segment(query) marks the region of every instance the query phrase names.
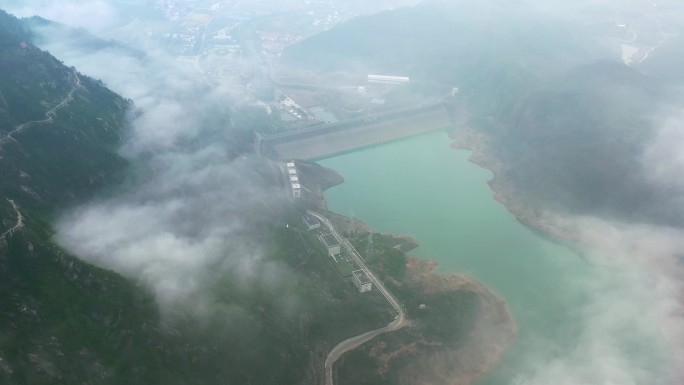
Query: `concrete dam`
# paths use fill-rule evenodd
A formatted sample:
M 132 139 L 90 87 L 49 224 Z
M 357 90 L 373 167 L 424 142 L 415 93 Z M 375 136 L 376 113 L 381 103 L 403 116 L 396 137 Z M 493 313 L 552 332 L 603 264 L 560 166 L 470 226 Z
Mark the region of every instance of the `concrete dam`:
M 438 130 L 449 129 L 453 124 L 444 104 L 440 102 L 413 107 L 380 114 L 370 115 L 341 122 L 326 124 L 291 132 L 267 136 L 263 136 L 261 144 L 272 149 L 278 159 L 301 159 L 310 160 L 329 156 L 402 138 Z

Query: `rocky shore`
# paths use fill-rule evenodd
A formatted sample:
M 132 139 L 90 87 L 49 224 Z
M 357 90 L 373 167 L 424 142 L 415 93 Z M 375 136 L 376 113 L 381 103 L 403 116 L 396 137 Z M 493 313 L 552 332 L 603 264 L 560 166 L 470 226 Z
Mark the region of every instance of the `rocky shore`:
M 517 331 L 516 325 L 505 301 L 478 282 L 466 275 L 438 274 L 434 272 L 438 262 L 410 256 L 407 271 L 407 278 L 413 288 L 429 294 L 436 294 L 459 290 L 475 293 L 480 301 L 480 305 L 473 329 L 463 345 L 456 349 L 449 348 L 436 350 L 420 363 L 421 368 L 416 367 L 416 370 L 425 374 L 418 378 L 420 384 L 470 384 L 490 370 L 515 339 Z M 431 370 L 424 370 L 427 366 Z
M 554 222 L 549 221 L 545 212 L 525 204 L 524 196 L 505 178 L 505 165 L 497 159 L 492 148 L 492 142 L 486 134 L 476 131 L 468 127 L 460 127 L 449 135 L 453 139 L 452 148 L 473 151 L 469 159 L 473 163 L 492 172 L 493 178 L 487 182 L 493 193 L 493 198 L 500 203 L 522 224 L 555 241 L 562 242 L 571 241 L 575 242 L 580 241 L 577 233 L 563 226 L 559 226 Z

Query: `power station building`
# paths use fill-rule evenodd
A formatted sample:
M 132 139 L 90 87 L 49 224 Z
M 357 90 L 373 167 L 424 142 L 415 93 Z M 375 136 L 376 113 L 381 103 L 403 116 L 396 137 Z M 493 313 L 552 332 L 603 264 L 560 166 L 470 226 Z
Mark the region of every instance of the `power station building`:
M 320 222 L 314 217 L 310 215 L 307 214 L 303 216 L 303 221 L 308 231 L 320 228 Z
M 299 181 L 299 178 L 294 161 L 286 163 L 287 172 L 288 174 L 291 187 L 292 195 L 293 198 L 301 198 L 301 185 Z
M 319 237 L 321 241 L 328 251 L 328 255 L 334 258 L 341 253 L 341 245 L 333 235 L 328 233 L 329 234 L 324 234 Z
M 410 77 L 400 76 L 386 75 L 368 74 L 367 77 L 368 83 L 385 84 L 391 84 L 395 85 L 402 84 L 406 84 L 410 82 Z
M 354 284 L 361 293 L 370 291 L 372 287 L 372 283 L 370 279 L 364 270 L 360 269 L 352 272 L 353 275 L 352 280 Z

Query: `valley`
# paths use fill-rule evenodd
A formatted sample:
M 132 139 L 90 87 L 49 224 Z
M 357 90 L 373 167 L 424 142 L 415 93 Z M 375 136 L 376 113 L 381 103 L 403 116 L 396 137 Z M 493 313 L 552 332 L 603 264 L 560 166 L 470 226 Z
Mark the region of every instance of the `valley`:
M 39 18 L 19 19 L 0 11 L 0 114 L 0 297 L 9 299 L 0 304 L 0 383 L 192 384 L 231 383 L 285 384 L 537 384 L 581 382 L 671 385 L 681 378 L 680 272 L 682 214 L 677 132 L 682 72 L 677 65 L 681 8 L 676 2 L 502 2 L 491 0 L 470 4 L 441 1 L 219 2 L 166 0 L 140 5 L 126 0 L 88 20 L 52 13 L 66 25 Z M 346 251 L 346 265 L 338 262 L 303 218 L 309 213 Z M 363 293 L 352 271 L 361 269 L 374 289 Z

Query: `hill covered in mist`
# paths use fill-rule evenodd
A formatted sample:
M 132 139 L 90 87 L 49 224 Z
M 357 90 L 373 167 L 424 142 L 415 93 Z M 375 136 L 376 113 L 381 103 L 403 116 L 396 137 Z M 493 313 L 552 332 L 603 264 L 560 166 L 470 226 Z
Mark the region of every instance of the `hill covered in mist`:
M 91 383 L 107 384 L 200 383 L 278 383 L 303 381 L 309 359 L 308 338 L 323 342 L 327 333 L 345 333 L 344 327 L 332 330 L 320 325 L 322 314 L 333 317 L 345 308 L 325 309 L 321 303 L 329 292 L 321 287 L 310 296 L 308 304 L 321 304 L 305 326 L 297 313 L 285 318 L 274 289 L 284 295 L 291 290 L 271 282 L 254 283 L 250 290 L 228 277 L 221 282 L 211 281 L 215 295 L 215 311 L 200 317 L 189 309 L 175 308 L 176 315 L 163 324 L 157 300 L 145 285 L 75 258 L 54 243 L 54 222 L 65 208 L 85 203 L 98 194 L 109 193 L 134 176 L 131 161 L 117 153 L 130 135 L 126 115 L 132 107 L 130 102 L 33 45 L 33 35 L 23 22 L 1 11 L 0 16 L 0 65 L 3 75 L 0 80 L 0 189 L 2 196 L 0 203 L 0 297 L 0 381 L 4 384 Z M 253 219 L 248 228 L 265 236 L 262 245 L 279 245 L 268 253 L 273 260 L 299 254 L 297 242 L 290 241 L 291 235 L 281 235 L 267 219 Z M 340 280 L 331 279 L 329 289 L 342 297 L 354 293 Z M 347 304 L 360 312 L 369 311 L 371 323 L 383 313 L 373 313 L 370 306 L 352 301 Z M 226 147 L 233 157 L 239 147 L 226 143 Z M 107 218 L 91 225 L 107 227 Z M 359 322 L 349 327 L 364 328 L 364 322 Z
M 302 208 L 291 204 L 280 183 L 280 169 L 267 159 L 253 155 L 253 109 L 230 105 L 223 94 L 213 93 L 140 52 L 37 19 L 20 20 L 0 11 L 0 186 L 0 368 L 1 384 L 46 384 L 57 383 L 132 384 L 320 384 L 327 352 L 340 340 L 387 324 L 395 314 L 379 292 L 363 295 L 337 271 L 313 235 L 302 231 Z M 111 67 L 125 68 L 115 86 L 132 83 L 137 105 L 37 47 L 46 31 L 58 35 L 58 44 L 73 39 L 77 57 L 102 68 L 92 55 L 105 55 Z M 450 309 L 460 314 L 447 331 L 461 337 L 453 345 L 464 344 L 479 310 L 478 298 L 470 291 L 463 289 L 448 292 L 461 304 Z M 405 254 L 388 246 L 392 257 L 404 262 Z M 399 284 L 405 272 L 400 268 L 393 279 Z M 384 260 L 379 256 L 373 262 L 381 266 Z
M 481 4 L 451 4 L 432 1 L 413 7 L 406 7 L 357 18 L 287 48 L 282 54 L 282 62 L 294 66 L 329 71 L 356 71 L 368 73 L 391 73 L 409 76 L 417 82 L 446 87 L 457 84 L 463 88 L 482 88 L 482 80 L 497 83 L 507 80 L 505 74 L 517 76 L 521 82 L 555 73 L 587 61 L 607 55 L 581 31 L 574 31 L 572 25 L 562 21 L 550 20 L 514 6 L 502 8 Z M 523 72 L 527 72 L 528 78 L 523 77 Z
M 24 23 L 5 13 L 0 14 L 0 66 L 3 70 L 2 83 L 0 173 L 2 235 L 0 249 L 0 382 L 8 384 L 79 383 L 121 384 L 188 383 L 296 383 L 316 373 L 307 373 L 311 344 L 365 327 L 364 322 L 378 322 L 384 311 L 375 312 L 369 302 L 344 301 L 354 313 L 325 300 L 333 291 L 338 299 L 355 294 L 340 279 L 328 279 L 329 285 L 310 290 L 291 282 L 249 281 L 226 275 L 220 281 L 209 280 L 214 298 L 213 310 L 201 316 L 177 304 L 163 325 L 158 303 L 147 286 L 74 258 L 54 243 L 54 222 L 63 207 L 72 207 L 118 186 L 133 174 L 130 161 L 117 153 L 129 136 L 126 114 L 132 107 L 128 101 L 31 44 L 33 36 Z M 301 256 L 299 244 L 270 221 L 272 216 L 255 217 L 252 212 L 234 213 L 252 219 L 245 232 L 264 236 L 261 242 L 275 265 L 283 264 L 281 274 L 296 274 L 278 260 Z M 292 290 L 306 293 L 308 305 L 286 315 L 279 299 L 295 295 Z M 330 329 L 324 323 L 327 317 L 336 316 L 342 323 L 345 315 L 370 313 L 365 320 Z M 233 158 L 240 146 L 225 145 Z M 109 217 L 91 224 L 106 227 Z M 330 268 L 322 273 L 335 274 Z
M 394 10 L 354 20 L 288 48 L 283 55 L 285 65 L 302 66 L 321 71 L 344 71 L 394 74 L 411 76 L 413 89 L 445 95 L 452 86 L 460 87 L 460 95 L 451 102 L 462 123 L 488 135 L 494 154 L 503 165 L 496 176 L 521 200 L 534 209 L 554 209 L 581 214 L 596 214 L 654 223 L 684 226 L 682 208 L 673 206 L 684 193 L 680 188 L 648 176 L 658 164 L 648 164 L 651 148 L 669 108 L 678 104 L 677 91 L 670 85 L 682 77 L 677 66 L 681 44 L 675 39 L 656 51 L 637 67 L 625 66 L 591 29 L 570 18 L 558 18 L 535 9 L 505 2 L 462 3 L 429 2 L 415 7 Z

